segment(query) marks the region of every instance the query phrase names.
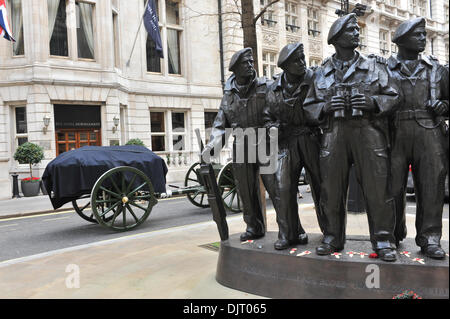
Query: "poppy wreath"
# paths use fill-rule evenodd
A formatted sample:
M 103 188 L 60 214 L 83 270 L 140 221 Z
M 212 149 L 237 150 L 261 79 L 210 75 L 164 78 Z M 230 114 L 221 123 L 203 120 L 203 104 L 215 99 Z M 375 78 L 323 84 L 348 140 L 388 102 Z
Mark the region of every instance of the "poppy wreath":
M 392 299 L 423 299 L 413 291 L 405 291 L 400 294 L 394 296 Z

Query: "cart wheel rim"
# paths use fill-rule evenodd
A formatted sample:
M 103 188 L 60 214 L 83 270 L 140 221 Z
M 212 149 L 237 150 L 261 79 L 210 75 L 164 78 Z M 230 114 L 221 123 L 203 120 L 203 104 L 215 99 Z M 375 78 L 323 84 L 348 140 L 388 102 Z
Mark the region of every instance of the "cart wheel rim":
M 145 221 L 151 212 L 152 208 L 157 202 L 152 184 L 148 176 L 138 169 L 131 167 L 116 167 L 106 172 L 99 178 L 95 184 L 91 194 L 91 205 L 94 216 L 98 223 L 104 227 L 118 231 L 126 231 L 135 228 Z
M 240 198 L 234 178 L 232 166 L 231 162 L 224 166 L 221 170 L 218 175 L 218 185 L 222 195 L 222 198 L 225 208 L 232 212 L 237 213 L 242 212 L 242 202 Z
M 189 201 L 197 207 L 206 208 L 210 207 L 207 197 L 202 184 L 198 170 L 200 169 L 200 163 L 198 162 L 191 165 L 191 166 L 186 174 L 184 185 L 186 187 L 197 187 L 200 189 L 191 193 L 187 193 L 186 195 Z
M 89 222 L 93 223 L 97 223 L 97 221 L 94 216 L 92 212 L 93 211 L 87 212 L 90 207 L 90 201 L 87 202 L 82 204 L 79 200 L 82 198 L 75 200 L 72 201 L 72 205 L 75 211 L 80 217 Z
M 90 203 L 90 200 L 86 202 L 81 203 L 81 201 L 80 200 L 88 198 L 90 198 L 90 195 L 84 195 L 79 198 L 75 200 L 72 201 L 72 205 L 75 211 L 80 217 L 89 222 L 97 224 L 98 223 L 92 211 Z M 109 218 L 105 218 L 106 221 L 109 221 L 110 217 Z

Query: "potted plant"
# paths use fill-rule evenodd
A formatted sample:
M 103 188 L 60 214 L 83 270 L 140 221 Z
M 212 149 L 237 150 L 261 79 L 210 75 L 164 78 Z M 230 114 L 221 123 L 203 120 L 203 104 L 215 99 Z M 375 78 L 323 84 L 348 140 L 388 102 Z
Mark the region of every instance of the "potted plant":
M 30 177 L 22 179 L 21 182 L 22 193 L 23 193 L 25 197 L 37 196 L 39 192 L 41 183 L 40 178 L 32 176 L 32 165 L 40 163 L 44 156 L 43 149 L 39 146 L 30 142 L 26 142 L 18 147 L 14 155 L 14 159 L 16 160 L 21 164 L 29 164 L 30 173 Z
M 143 141 L 138 138 L 134 139 L 130 139 L 125 145 L 136 145 L 145 146 Z

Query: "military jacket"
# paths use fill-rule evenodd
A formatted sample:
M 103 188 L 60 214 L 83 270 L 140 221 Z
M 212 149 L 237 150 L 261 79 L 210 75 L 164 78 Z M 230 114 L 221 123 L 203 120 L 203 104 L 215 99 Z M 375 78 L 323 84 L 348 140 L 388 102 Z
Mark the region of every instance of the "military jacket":
M 436 58 L 429 56 L 420 57 L 414 70 L 412 71 L 401 61 L 395 55 L 393 55 L 387 60 L 390 77 L 396 84 L 399 88 L 401 98 L 401 102 L 396 110 L 406 116 L 408 112 L 411 114 L 411 119 L 415 119 L 420 125 L 426 128 L 431 128 L 436 126 L 434 119 L 435 115 L 431 109 L 427 107 L 428 101 L 433 101 L 440 100 L 448 105 L 449 101 L 449 85 L 448 70 L 442 65 L 440 65 Z
M 244 130 L 247 128 L 260 128 L 264 127 L 263 117 L 263 113 L 265 106 L 265 99 L 268 82 L 266 78 L 259 78 L 255 77 L 245 93 L 242 92 L 237 85 L 235 76 L 233 74 L 228 80 L 224 89 L 224 95 L 222 99 L 220 108 L 213 124 L 210 141 L 208 147 L 212 148 L 217 144 L 222 143 L 223 146 L 226 138 L 226 128 L 241 128 Z
M 305 74 L 304 80 L 299 85 L 295 92 L 290 96 L 284 94 L 283 85 L 284 72 L 280 74 L 268 88 L 266 99 L 267 104 L 264 113 L 264 118 L 265 128 L 276 127 L 279 129 L 279 141 L 287 140 L 289 137 L 306 133 L 311 132 L 311 129 L 308 125 L 303 110 L 303 102 L 313 79 L 313 71 L 309 68 Z
M 352 95 L 357 92 L 372 98 L 377 108 L 374 114 L 365 115 L 366 117 L 383 118 L 393 112 L 394 108 L 399 102 L 399 98 L 397 90 L 393 87 L 389 81 L 386 64 L 373 56 L 366 57 L 356 51 L 357 57 L 355 61 L 348 69 L 341 79 L 337 76 L 338 67 L 334 63 L 334 56 L 326 59 L 321 66 L 315 71 L 315 79 L 309 90 L 304 102 L 304 107 L 305 117 L 308 122 L 322 125 L 324 129 L 328 128 L 333 115 L 325 115 L 324 108 L 326 104 L 331 102 L 331 98 L 337 94 L 339 87 L 343 87 L 348 90 L 353 90 Z

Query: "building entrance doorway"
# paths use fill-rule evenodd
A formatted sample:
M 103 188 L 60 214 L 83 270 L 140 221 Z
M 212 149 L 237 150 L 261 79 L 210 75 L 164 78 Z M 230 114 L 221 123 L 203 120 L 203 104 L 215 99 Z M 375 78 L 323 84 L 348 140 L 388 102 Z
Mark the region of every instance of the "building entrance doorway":
M 101 125 L 100 106 L 80 105 L 54 105 L 55 117 L 55 126 L 56 156 L 68 151 L 85 146 L 101 146 Z
M 57 156 L 67 151 L 79 148 L 85 146 L 101 146 L 101 134 L 100 130 L 90 129 L 77 130 L 65 129 L 61 129 L 56 131 Z

